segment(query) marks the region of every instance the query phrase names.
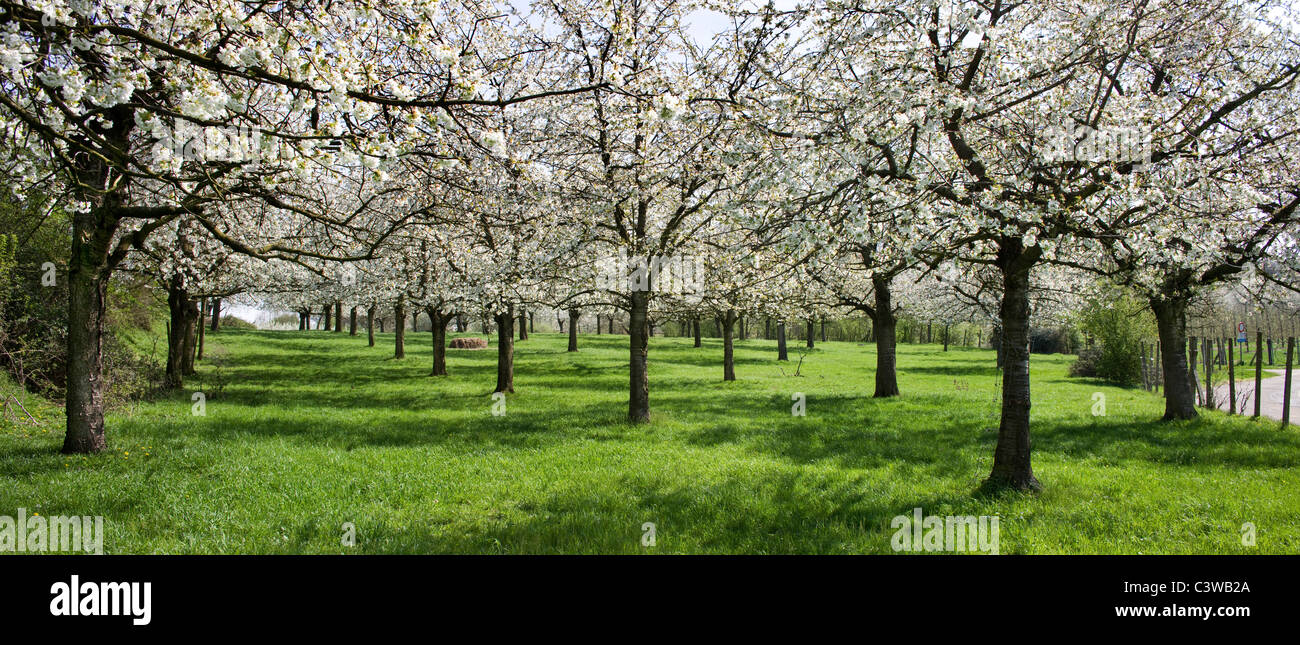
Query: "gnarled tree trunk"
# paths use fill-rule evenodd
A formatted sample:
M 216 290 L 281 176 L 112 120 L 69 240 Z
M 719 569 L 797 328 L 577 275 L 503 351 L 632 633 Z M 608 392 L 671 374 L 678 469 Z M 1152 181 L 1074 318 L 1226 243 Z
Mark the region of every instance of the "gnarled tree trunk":
M 778 348 L 778 361 L 788 361 L 788 355 L 786 337 L 786 328 L 784 322 L 778 322 L 777 326 Z
M 350 307 L 349 326 L 349 336 L 357 336 L 358 308 L 356 305 Z

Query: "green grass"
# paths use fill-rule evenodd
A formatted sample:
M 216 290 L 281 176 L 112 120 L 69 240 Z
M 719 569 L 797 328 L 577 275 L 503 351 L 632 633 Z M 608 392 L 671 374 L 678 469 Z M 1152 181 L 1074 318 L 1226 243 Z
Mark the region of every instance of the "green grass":
M 410 335 L 406 360 L 391 360 L 391 334 L 380 334 L 377 348 L 344 333 L 224 331 L 206 336 L 210 353 L 184 393 L 112 413 L 107 420 L 110 451 L 91 457 L 59 456 L 60 422 L 44 413 L 43 426 L 0 424 L 0 515 L 24 507 L 48 515 L 104 515 L 109 553 L 890 553 L 891 519 L 921 506 L 926 514 L 999 515 L 1002 553 L 1293 553 L 1300 550 L 1300 436 L 1275 424 L 1208 412 L 1196 422 L 1161 424 L 1158 396 L 1065 376 L 1070 356 L 1033 356 L 1033 465 L 1045 492 L 981 497 L 976 490 L 990 468 L 997 423 L 997 374 L 990 351 L 900 346 L 901 399 L 872 400 L 874 345 L 824 343 L 804 359 L 799 377 L 791 376 L 797 361 L 777 363 L 773 343 L 756 339 L 737 343 L 737 383 L 722 382 L 720 340 L 695 350 L 688 339 L 653 338 L 650 352 L 652 424 L 626 424 L 627 337 L 583 335 L 579 354 L 566 353 L 563 335 L 536 334 L 516 346 L 516 390 L 503 417 L 491 414 L 496 351 L 448 351 L 449 377 L 430 377 L 429 334 Z M 1246 521 L 1258 527 L 1257 547 L 1242 547 L 1239 531 Z M 206 416 L 192 416 L 190 391 L 207 392 Z M 657 546 L 641 547 L 642 523 L 656 523 Z M 344 522 L 356 524 L 357 547 L 340 546 Z M 795 391 L 807 396 L 807 417 L 790 415 Z M 1093 417 L 1093 392 L 1105 393 L 1107 416 Z

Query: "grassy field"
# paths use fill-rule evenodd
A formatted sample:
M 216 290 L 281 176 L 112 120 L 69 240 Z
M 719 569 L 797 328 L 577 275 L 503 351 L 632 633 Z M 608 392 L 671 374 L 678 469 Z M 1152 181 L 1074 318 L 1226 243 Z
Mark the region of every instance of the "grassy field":
M 114 412 L 107 420 L 110 451 L 90 458 L 57 455 L 62 431 L 56 408 L 38 408 L 42 426 L 0 422 L 0 514 L 104 515 L 108 553 L 891 553 L 891 518 L 922 506 L 926 515 L 999 515 L 1002 553 L 1292 553 L 1300 551 L 1300 435 L 1266 423 L 1210 412 L 1194 423 L 1160 424 L 1161 400 L 1155 395 L 1065 376 L 1071 356 L 1032 357 L 1034 470 L 1047 489 L 1039 495 L 978 496 L 975 491 L 990 468 L 997 422 L 997 374 L 988 351 L 900 346 L 901 399 L 872 400 L 874 345 L 820 343 L 793 376 L 799 347 L 788 364 L 776 362 L 774 343 L 755 339 L 737 343 L 737 382 L 723 383 L 720 340 L 695 350 L 688 339 L 653 338 L 650 353 L 652 425 L 626 424 L 627 337 L 583 335 L 579 353 L 565 353 L 565 336 L 537 334 L 516 346 L 516 390 L 500 417 L 492 413 L 496 345 L 487 351 L 448 350 L 449 377 L 430 377 L 429 334 L 408 335 L 407 359 L 392 360 L 392 334 L 380 334 L 377 348 L 344 333 L 223 331 L 208 337 L 209 356 L 183 393 Z M 1257 526 L 1257 546 L 1244 547 L 1239 534 L 1245 521 Z M 206 416 L 192 415 L 191 391 L 206 393 Z M 656 523 L 656 546 L 640 545 L 644 522 Z M 790 414 L 795 392 L 806 394 L 806 417 Z M 344 522 L 356 526 L 357 546 L 341 546 Z M 1093 416 L 1094 392 L 1104 393 L 1107 416 Z

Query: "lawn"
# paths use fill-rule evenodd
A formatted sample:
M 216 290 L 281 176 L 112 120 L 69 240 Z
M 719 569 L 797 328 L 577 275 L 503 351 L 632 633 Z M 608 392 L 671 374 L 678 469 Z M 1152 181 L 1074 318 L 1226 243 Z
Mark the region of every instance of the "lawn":
M 1162 425 L 1159 396 L 1065 376 L 1071 356 L 1033 356 L 1033 464 L 1045 492 L 984 497 L 975 492 L 990 468 L 997 423 L 998 375 L 989 350 L 900 346 L 900 399 L 873 400 L 874 345 L 826 342 L 799 361 L 800 346 L 792 346 L 790 363 L 777 363 L 774 342 L 753 339 L 737 343 L 737 382 L 722 382 L 721 342 L 654 337 L 650 350 L 652 424 L 626 424 L 627 336 L 583 335 L 579 353 L 566 353 L 564 335 L 538 334 L 516 345 L 516 391 L 494 416 L 495 346 L 486 351 L 448 350 L 449 377 L 430 377 L 430 334 L 409 334 L 406 360 L 392 360 L 392 334 L 379 334 L 377 348 L 344 333 L 227 330 L 207 336 L 208 356 L 184 393 L 114 411 L 107 420 L 110 451 L 91 457 L 59 455 L 61 420 L 45 408 L 43 427 L 0 422 L 0 514 L 104 515 L 107 553 L 891 553 L 891 518 L 922 506 L 926 515 L 999 515 L 1001 553 L 1292 553 L 1300 551 L 1300 437 L 1296 431 L 1211 411 L 1197 421 Z M 1242 546 L 1241 527 L 1247 521 L 1258 527 L 1256 547 Z M 191 391 L 206 394 L 206 416 L 192 415 Z M 792 416 L 792 395 L 806 395 L 806 417 Z M 644 522 L 655 523 L 656 545 L 641 545 Z M 355 526 L 357 545 L 341 545 L 345 522 Z M 1095 391 L 1105 394 L 1106 416 L 1093 416 Z

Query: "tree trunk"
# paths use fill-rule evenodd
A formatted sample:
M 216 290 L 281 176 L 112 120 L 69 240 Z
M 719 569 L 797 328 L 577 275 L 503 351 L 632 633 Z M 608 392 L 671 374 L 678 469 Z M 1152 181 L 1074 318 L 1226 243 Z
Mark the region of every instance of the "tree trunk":
M 432 350 L 433 358 L 431 376 L 447 376 L 446 363 L 446 329 L 451 317 L 430 305 L 426 310 L 430 320 L 433 346 Z
M 195 358 L 199 333 L 196 329 L 200 315 L 200 310 L 197 302 L 187 298 L 185 305 L 185 315 L 186 321 L 183 339 L 183 349 L 181 370 L 184 376 L 196 375 L 195 366 Z
M 1165 409 L 1163 420 L 1195 419 L 1198 415 L 1195 408 L 1196 398 L 1195 385 L 1190 374 L 1186 350 L 1187 345 L 1186 330 L 1186 312 L 1189 302 L 1188 295 L 1165 294 L 1160 298 L 1152 298 L 1149 303 L 1156 318 L 1161 357 L 1161 366 L 1164 385 Z
M 66 414 L 68 419 L 62 453 L 94 453 L 106 449 L 103 418 L 102 337 L 107 285 L 110 274 L 107 259 L 107 249 L 113 234 L 101 223 L 109 217 L 97 209 L 74 214 L 68 282 L 68 310 Z
M 630 296 L 631 303 L 629 323 L 630 370 L 629 421 L 633 423 L 647 423 L 650 419 L 648 388 L 648 308 L 649 294 L 644 291 L 633 291 Z
M 527 314 L 521 311 L 518 317 L 519 331 L 519 341 L 525 341 L 528 339 L 527 319 Z
M 992 470 L 984 485 L 990 488 L 1011 488 L 1024 491 L 1036 491 L 1042 488 L 1032 471 L 1029 421 L 1031 404 L 1029 372 L 1029 273 L 1040 252 L 1036 246 L 1026 250 L 1020 238 L 1001 239 L 998 255 L 998 265 L 1002 273 L 1004 289 L 1000 312 L 1004 366 L 1001 419 Z
M 334 307 L 334 333 L 342 333 L 342 306 L 341 301 L 336 301 Z
M 323 331 L 330 331 L 332 327 L 332 323 L 333 319 L 332 314 L 332 308 L 327 302 L 323 307 L 323 319 L 321 327 Z
M 694 345 L 693 346 L 697 348 L 701 347 L 701 327 L 699 317 L 692 319 L 692 328 Z
M 814 339 L 815 330 L 813 319 L 809 318 L 806 323 L 806 344 L 807 348 L 811 349 L 815 348 Z
M 823 343 L 827 342 L 827 323 L 824 317 L 820 322 L 820 339 Z
M 498 357 L 497 384 L 494 392 L 513 393 L 513 341 L 515 319 L 512 310 L 508 309 L 496 316 L 499 342 L 498 347 Z
M 301 309 L 298 313 L 299 317 L 299 331 L 303 331 L 307 329 L 308 323 L 308 317 Z
M 897 379 L 896 362 L 896 319 L 892 302 L 892 286 L 888 278 L 876 276 L 873 279 L 874 305 L 874 315 L 872 319 L 877 353 L 874 397 L 885 398 L 900 395 Z
M 734 310 L 728 310 L 723 319 L 724 363 L 724 381 L 735 381 L 733 335 L 733 331 L 736 321 L 736 315 Z
M 191 348 L 190 341 L 194 323 L 197 318 L 197 309 L 189 297 L 182 278 L 178 276 L 172 278 L 168 283 L 168 305 L 169 309 L 168 348 L 163 387 L 170 390 L 182 388 L 186 369 L 186 356 Z
M 568 323 L 569 327 L 568 334 L 568 345 L 567 352 L 578 352 L 578 341 L 577 330 L 580 313 L 579 309 L 573 308 L 568 309 Z
M 395 348 L 394 359 L 404 359 L 405 308 L 404 296 L 399 296 L 394 307 L 395 317 Z
M 778 361 L 788 361 L 788 355 L 786 337 L 786 327 L 784 322 L 778 322 L 777 326 L 778 348 Z
M 376 322 L 375 318 L 377 311 L 377 306 L 373 305 L 367 308 L 367 322 L 368 346 L 373 347 L 375 346 L 374 328 Z
M 200 301 L 199 308 L 199 316 L 197 322 L 197 332 L 198 336 L 195 360 L 202 360 L 204 351 L 206 324 L 206 316 L 208 303 L 208 299 L 205 298 Z
M 219 331 L 220 320 L 221 316 L 221 309 L 222 301 L 220 298 L 216 298 L 213 302 L 212 307 L 212 318 L 210 330 L 213 332 Z
M 358 314 L 357 316 L 358 307 L 354 305 L 350 307 L 349 324 L 349 336 L 357 336 L 357 330 Z
M 948 351 L 949 343 L 949 333 L 950 327 L 949 323 L 945 323 L 943 330 L 943 351 L 946 352 Z

